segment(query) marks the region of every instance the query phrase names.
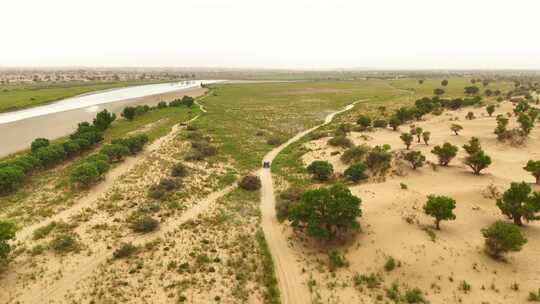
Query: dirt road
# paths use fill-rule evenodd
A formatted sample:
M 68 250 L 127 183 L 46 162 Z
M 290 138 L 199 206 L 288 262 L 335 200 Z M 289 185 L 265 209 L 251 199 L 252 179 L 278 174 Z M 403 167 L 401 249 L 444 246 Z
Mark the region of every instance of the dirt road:
M 273 258 L 277 277 L 281 294 L 282 303 L 287 304 L 294 304 L 311 303 L 311 296 L 307 286 L 303 281 L 302 276 L 302 268 L 296 260 L 294 251 L 289 247 L 281 226 L 276 219 L 275 204 L 275 197 L 272 177 L 270 169 L 261 169 L 260 174 L 262 184 L 261 193 L 261 198 L 262 228 Z M 299 133 L 285 143 L 269 152 L 264 158 L 262 162 L 272 162 L 277 155 L 285 148 L 309 133 L 321 127 L 330 123 L 337 114 L 347 111 L 353 108 L 358 101 L 356 101 L 343 109 L 329 114 L 325 119 L 324 123 Z

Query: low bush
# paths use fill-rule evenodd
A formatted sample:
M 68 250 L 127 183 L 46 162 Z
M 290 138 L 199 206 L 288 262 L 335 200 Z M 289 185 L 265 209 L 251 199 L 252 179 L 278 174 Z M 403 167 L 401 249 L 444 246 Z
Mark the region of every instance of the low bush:
M 344 171 L 344 176 L 345 176 L 347 180 L 354 182 L 358 182 L 361 180 L 367 179 L 368 177 L 366 173 L 367 167 L 364 163 L 360 162 L 354 164 L 348 168 Z
M 317 161 L 313 161 L 307 168 L 307 171 L 312 174 L 315 179 L 321 181 L 325 181 L 329 179 L 332 175 L 333 173 L 333 166 L 329 163 L 327 161 L 323 161 L 315 160 Z
M 57 253 L 63 253 L 74 252 L 78 251 L 80 247 L 75 234 L 69 233 L 64 233 L 58 235 L 54 237 L 50 244 L 50 247 Z
M 176 177 L 186 177 L 188 174 L 188 170 L 186 166 L 184 164 L 180 163 L 177 163 L 172 167 L 171 172 L 171 176 Z
M 138 247 L 133 245 L 132 243 L 122 243 L 113 253 L 113 257 L 114 259 L 118 259 L 127 258 L 134 254 L 138 251 Z
M 254 175 L 246 175 L 240 180 L 238 184 L 240 188 L 241 188 L 248 191 L 255 191 L 260 189 L 261 187 L 261 181 L 259 177 Z
M 329 145 L 339 147 L 348 148 L 352 146 L 353 146 L 353 144 L 347 137 L 343 136 L 336 136 L 332 138 L 328 141 L 328 143 Z
M 344 151 L 344 152 L 340 158 L 344 163 L 348 164 L 352 162 L 356 162 L 363 161 L 371 149 L 369 146 L 365 145 L 361 145 L 359 146 L 355 146 L 348 149 Z
M 153 231 L 157 229 L 159 225 L 159 222 L 155 219 L 149 216 L 138 216 L 131 220 L 130 227 L 134 232 L 141 233 L 148 233 Z

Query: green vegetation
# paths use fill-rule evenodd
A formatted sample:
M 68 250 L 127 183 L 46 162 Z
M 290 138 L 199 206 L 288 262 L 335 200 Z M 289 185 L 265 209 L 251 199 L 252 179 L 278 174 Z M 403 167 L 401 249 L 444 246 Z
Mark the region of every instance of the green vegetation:
M 26 85 L 0 85 L 0 100 L 3 100 L 0 104 L 0 112 L 12 111 L 49 103 L 62 99 L 86 93 L 117 88 L 155 83 L 156 82 L 134 81 L 128 82 L 92 82 L 84 83 L 80 82 L 76 83 L 46 83 Z
M 240 180 L 238 184 L 240 188 L 241 188 L 248 191 L 255 191 L 260 189 L 261 187 L 261 181 L 259 177 L 254 175 L 246 175 Z
M 518 183 L 513 182 L 508 190 L 504 192 L 502 198 L 497 199 L 497 205 L 503 214 L 514 221 L 514 224 L 521 226 L 523 225 L 522 218 L 528 221 L 540 220 L 540 217 L 535 214 L 540 211 L 540 192 L 535 192 L 531 194 L 532 189 L 530 185 L 524 182 Z
M 325 181 L 329 179 L 332 175 L 333 173 L 333 165 L 326 161 L 315 160 L 317 161 L 314 161 L 306 168 L 308 172 L 312 174 L 314 179 L 318 180 L 319 181 Z
M 487 155 L 485 153 L 482 149 L 479 141 L 477 137 L 472 137 L 468 143 L 463 146 L 464 149 L 467 153 L 469 155 L 465 158 L 464 163 L 472 169 L 475 175 L 479 175 L 482 170 L 488 167 L 491 163 L 491 158 Z
M 439 164 L 442 166 L 448 166 L 452 159 L 457 155 L 458 147 L 447 142 L 440 146 L 435 146 L 431 152 L 431 153 L 435 154 L 438 158 Z
M 410 163 L 414 171 L 418 168 L 423 166 L 426 159 L 426 157 L 419 151 L 411 151 L 404 154 L 403 158 Z
M 536 180 L 536 184 L 540 185 L 540 161 L 537 161 L 529 160 L 524 168 L 527 172 L 529 172 L 534 176 Z
M 463 131 L 463 127 L 461 125 L 457 124 L 452 124 L 450 127 L 451 131 L 457 136 L 462 129 Z
M 485 229 L 482 229 L 482 233 L 485 239 L 485 244 L 486 252 L 491 256 L 495 258 L 501 258 L 503 254 L 512 251 L 516 252 L 521 250 L 523 245 L 526 244 L 527 240 L 516 225 L 506 223 L 502 221 L 497 221 L 489 227 Z
M 409 133 L 402 133 L 400 136 L 400 138 L 403 142 L 406 147 L 407 150 L 409 150 L 414 138 L 412 137 L 414 136 Z
M 298 204 L 294 205 L 290 210 L 289 217 L 292 226 L 297 230 L 306 232 L 308 235 L 320 240 L 332 240 L 343 234 L 359 228 L 359 225 L 356 219 L 362 215 L 360 207 L 361 199 L 351 194 L 350 190 L 339 183 L 328 188 L 321 188 L 313 190 L 309 190 L 303 193 Z
M 346 179 L 355 183 L 368 178 L 367 174 L 366 173 L 367 167 L 364 163 L 360 162 L 357 163 L 352 165 L 344 171 L 344 175 Z
M 270 251 L 263 232 L 260 230 L 258 230 L 255 235 L 255 236 L 263 257 L 262 261 L 263 271 L 263 283 L 266 288 L 266 290 L 263 295 L 266 303 L 273 304 L 277 304 L 281 303 L 279 289 L 277 280 L 274 269 L 274 265 Z
M 0 271 L 8 256 L 11 250 L 11 246 L 9 245 L 9 241 L 15 238 L 16 227 L 13 223 L 4 221 L 0 221 Z
M 429 195 L 426 203 L 423 207 L 425 213 L 435 218 L 435 223 L 436 229 L 440 230 L 440 222 L 443 220 L 455 220 L 456 216 L 453 212 L 455 208 L 455 200 L 449 197 L 445 196 L 441 196 Z

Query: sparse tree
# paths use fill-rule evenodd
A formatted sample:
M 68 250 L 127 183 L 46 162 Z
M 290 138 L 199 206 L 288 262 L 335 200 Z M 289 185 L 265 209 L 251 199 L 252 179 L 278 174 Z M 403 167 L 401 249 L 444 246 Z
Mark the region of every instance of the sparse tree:
M 468 154 L 464 161 L 464 163 L 472 169 L 475 175 L 479 175 L 482 170 L 488 167 L 491 163 L 491 158 L 482 150 L 478 139 L 474 137 L 469 141 L 469 144 L 465 144 L 463 147 Z
M 527 164 L 523 169 L 529 172 L 534 176 L 536 180 L 536 184 L 540 185 L 540 161 L 537 161 L 529 160 Z
M 360 228 L 357 219 L 362 213 L 360 207 L 361 199 L 351 194 L 350 190 L 342 185 L 338 184 L 327 188 L 322 188 L 305 191 L 302 195 L 299 202 L 290 209 L 289 216 L 292 227 L 298 230 L 304 231 L 309 235 L 317 239 L 326 241 L 334 239 L 342 234 Z
M 469 111 L 466 116 L 467 121 L 468 120 L 472 120 L 475 119 L 475 116 L 473 112 Z
M 486 111 L 491 118 L 492 115 L 495 111 L 495 105 L 491 104 L 492 105 L 488 105 L 486 108 Z
M 396 132 L 398 128 L 400 124 L 401 126 L 401 122 L 398 117 L 394 116 L 392 116 L 389 121 L 389 124 L 391 128 Z
M 417 139 L 418 144 L 419 143 L 421 142 L 421 138 L 423 133 L 423 128 L 419 127 L 416 127 L 414 130 L 413 134 L 416 135 Z
M 440 222 L 443 220 L 454 220 L 457 218 L 453 212 L 456 206 L 455 200 L 449 197 L 445 196 L 441 196 L 429 195 L 426 203 L 423 207 L 425 213 L 435 218 L 435 223 L 436 229 L 440 230 Z
M 516 252 L 521 250 L 523 245 L 527 243 L 527 239 L 522 234 L 518 227 L 512 224 L 509 224 L 502 221 L 497 221 L 489 227 L 485 229 L 482 229 L 482 233 L 485 239 L 485 244 L 486 252 L 491 256 L 495 258 L 501 258 L 503 254 L 512 251 Z
M 328 180 L 333 173 L 333 168 L 332 164 L 331 164 L 326 161 L 315 160 L 317 161 L 313 161 L 307 168 L 307 171 L 312 174 L 314 178 L 320 181 L 324 181 Z
M 447 142 L 440 146 L 435 146 L 431 152 L 432 153 L 436 155 L 438 157 L 439 163 L 442 166 L 447 166 L 453 158 L 457 155 L 458 147 Z
M 358 126 L 359 124 L 361 128 L 363 130 L 365 130 L 370 127 L 372 122 L 370 117 L 365 115 L 362 115 L 358 118 L 357 122 Z
M 530 118 L 530 116 L 524 113 L 520 113 L 518 118 L 518 122 L 520 125 L 521 135 L 524 136 L 528 136 L 530 133 L 534 125 L 533 124 Z
M 414 138 L 413 137 L 410 133 L 402 133 L 400 136 L 401 140 L 403 141 L 405 145 L 407 150 L 411 148 L 410 147 L 412 143 Z
M 98 131 L 103 131 L 107 129 L 110 125 L 116 118 L 116 114 L 108 112 L 106 109 L 97 114 L 93 121 L 94 126 L 95 126 Z
M 474 95 L 478 93 L 479 92 L 479 88 L 478 87 L 473 85 L 474 86 L 471 86 L 465 87 L 464 93 L 467 95 Z
M 411 163 L 413 170 L 416 170 L 418 167 L 422 167 L 423 166 L 426 159 L 427 158 L 423 155 L 422 155 L 420 151 L 410 151 L 404 155 L 404 159 Z
M 450 128 L 453 133 L 454 131 L 455 135 L 459 135 L 459 132 L 463 130 L 463 127 L 461 125 L 457 124 L 452 124 Z
M 429 143 L 431 132 L 427 131 L 425 131 L 422 133 L 422 137 L 425 144 L 428 145 Z
M 444 87 L 446 87 L 448 84 L 448 80 L 445 79 L 441 81 L 441 85 Z
M 530 195 L 532 190 L 530 186 L 526 182 L 517 183 L 513 182 L 508 190 L 504 192 L 503 197 L 497 200 L 497 205 L 503 214 L 507 216 L 515 222 L 513 223 L 520 226 L 523 225 L 522 218 L 524 218 L 528 221 L 532 221 L 540 219 L 535 213 L 540 212 L 540 192 L 535 192 Z

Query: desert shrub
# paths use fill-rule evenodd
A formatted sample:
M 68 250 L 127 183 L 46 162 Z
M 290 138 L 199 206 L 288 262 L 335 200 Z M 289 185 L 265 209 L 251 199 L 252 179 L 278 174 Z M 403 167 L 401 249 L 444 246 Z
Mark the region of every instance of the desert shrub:
M 159 225 L 159 222 L 155 219 L 149 216 L 137 216 L 131 220 L 130 227 L 134 232 L 141 233 L 148 233 L 153 231 L 157 229 Z
M 406 147 L 406 149 L 410 149 L 410 147 L 413 141 L 414 137 L 409 133 L 402 133 L 400 136 L 400 138 L 403 142 Z
M 94 164 L 90 162 L 84 162 L 73 169 L 70 174 L 70 179 L 72 183 L 78 184 L 82 186 L 87 186 L 93 183 L 99 179 L 100 173 Z
M 383 281 L 382 277 L 376 274 L 372 273 L 368 275 L 367 275 L 356 273 L 353 277 L 353 279 L 354 285 L 358 288 L 364 285 L 369 289 L 373 289 L 378 288 L 380 287 Z
M 489 227 L 485 229 L 482 229 L 482 233 L 485 239 L 485 248 L 487 253 L 494 258 L 501 258 L 503 254 L 512 251 L 520 251 L 525 243 L 526 244 L 527 240 L 516 225 L 506 223 L 502 221 L 497 221 Z
M 188 174 L 188 170 L 186 166 L 184 164 L 179 162 L 179 163 L 174 164 L 171 170 L 171 176 L 176 177 L 186 177 Z
M 165 190 L 166 191 L 171 191 L 179 187 L 179 186 L 178 182 L 174 179 L 170 178 L 162 178 L 159 183 L 158 186 Z
M 392 256 L 388 257 L 385 263 L 384 268 L 385 270 L 389 272 L 395 269 L 397 265 L 396 261 Z
M 157 108 L 159 109 L 166 108 L 168 106 L 166 102 L 165 101 L 161 101 L 157 104 Z
M 472 120 L 475 119 L 475 116 L 473 112 L 469 111 L 466 116 L 467 121 L 468 120 Z
M 344 256 L 340 254 L 337 250 L 332 250 L 328 252 L 329 263 L 331 272 L 332 271 L 336 270 L 334 269 L 345 267 L 349 265 L 347 261 Z
M 410 304 L 421 303 L 429 303 L 424 297 L 422 291 L 417 288 L 413 288 L 415 289 L 406 290 L 404 297 L 405 302 Z
M 333 166 L 329 163 L 327 161 L 323 161 L 315 160 L 317 161 L 314 161 L 307 167 L 307 171 L 312 174 L 315 179 L 320 181 L 324 181 L 328 180 L 333 173 Z
M 518 118 L 518 122 L 520 126 L 520 132 L 522 136 L 528 136 L 530 133 L 534 125 L 532 120 L 531 122 L 531 120 L 530 116 L 524 113 L 521 113 Z
M 328 141 L 328 145 L 340 147 L 347 148 L 351 147 L 353 144 L 347 137 L 343 136 L 336 136 L 332 138 Z
M 421 138 L 423 134 L 424 131 L 423 128 L 419 127 L 414 127 L 416 128 L 412 128 L 410 132 L 412 134 L 410 135 L 415 135 L 417 138 L 417 142 L 419 143 L 421 142 Z
M 283 140 L 281 138 L 277 137 L 272 137 L 267 139 L 267 144 L 273 146 L 278 146 L 282 144 L 283 142 Z
M 440 146 L 436 146 L 432 149 L 431 153 L 435 154 L 438 158 L 439 164 L 443 166 L 447 166 L 456 155 L 457 155 L 458 147 L 447 142 Z
M 523 169 L 530 173 L 534 176 L 536 180 L 536 184 L 540 185 L 540 161 L 537 161 L 529 160 L 526 165 Z
M 260 189 L 261 187 L 261 181 L 259 177 L 254 175 L 246 175 L 240 180 L 238 184 L 240 188 L 241 188 L 248 191 L 255 191 Z
M 50 143 L 48 139 L 44 138 L 36 138 L 31 144 L 31 150 L 34 154 L 38 149 L 49 146 Z
M 536 302 L 540 302 L 540 287 L 537 291 L 533 291 L 529 292 L 528 301 Z
M 158 200 L 163 199 L 167 194 L 167 192 L 163 188 L 158 185 L 151 185 L 148 191 L 148 196 L 151 198 Z
M 441 196 L 429 195 L 426 203 L 423 207 L 425 213 L 435 218 L 436 229 L 440 229 L 440 222 L 443 220 L 455 220 L 456 217 L 453 211 L 455 208 L 455 200 L 449 197 L 445 196 Z
M 328 135 L 324 132 L 316 131 L 309 133 L 309 139 L 312 140 L 317 140 L 327 136 Z
M 461 125 L 457 124 L 452 124 L 450 127 L 451 131 L 456 135 L 459 135 L 459 132 L 463 130 L 463 127 Z
M 131 243 L 122 243 L 113 253 L 113 258 L 116 259 L 128 258 L 129 257 L 138 251 L 138 247 L 134 245 Z
M 409 162 L 414 170 L 415 170 L 419 167 L 423 166 L 426 159 L 426 157 L 419 151 L 412 151 L 408 152 L 403 156 L 405 160 Z
M 530 185 L 524 182 L 519 183 L 513 182 L 508 190 L 504 192 L 501 198 L 497 199 L 497 205 L 503 214 L 514 221 L 514 224 L 522 226 L 522 217 L 528 221 L 540 220 L 540 217 L 535 214 L 540 211 L 540 192 L 535 192 L 531 194 L 532 189 Z
M 77 236 L 75 234 L 69 233 L 65 233 L 57 235 L 53 238 L 53 239 L 50 244 L 50 247 L 57 253 L 66 253 L 71 252 L 78 251 L 80 246 L 77 240 Z
M 15 239 L 16 233 L 16 227 L 14 223 L 6 221 L 0 221 L 0 265 L 5 262 L 7 257 L 11 250 L 11 247 L 9 243 L 11 240 Z
M 388 121 L 384 119 L 378 119 L 373 122 L 373 126 L 376 128 L 386 128 L 388 125 Z
M 367 166 L 363 163 L 359 162 L 357 163 L 352 165 L 344 171 L 344 175 L 346 179 L 353 182 L 357 182 L 361 180 L 367 179 L 368 177 L 366 174 Z
M 383 146 L 374 146 L 368 154 L 365 162 L 369 169 L 374 172 L 385 172 L 390 167 L 390 163 L 393 156 L 389 153 L 390 148 L 387 144 Z
M 309 235 L 320 240 L 332 240 L 344 233 L 358 229 L 359 225 L 356 219 L 362 215 L 360 207 L 361 199 L 351 194 L 350 190 L 342 185 L 338 184 L 327 188 L 321 188 L 313 190 L 308 190 L 303 193 L 299 202 L 291 208 L 289 218 L 292 226 L 298 231 L 304 231 Z
M 366 145 L 361 145 L 359 146 L 354 146 L 344 151 L 344 152 L 340 158 L 343 162 L 349 164 L 347 163 L 362 161 L 366 156 L 370 150 L 370 147 Z

